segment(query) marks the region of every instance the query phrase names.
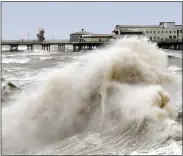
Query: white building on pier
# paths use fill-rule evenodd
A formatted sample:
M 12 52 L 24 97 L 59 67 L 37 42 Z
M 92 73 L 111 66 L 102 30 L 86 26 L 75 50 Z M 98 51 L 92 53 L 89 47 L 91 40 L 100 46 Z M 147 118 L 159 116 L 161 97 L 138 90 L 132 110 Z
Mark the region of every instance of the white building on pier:
M 182 40 L 182 25 L 176 25 L 175 22 L 159 22 L 159 25 L 116 25 L 116 26 L 113 32 L 119 37 L 129 34 L 126 32 L 141 32 L 151 40 L 157 41 L 170 40 Z
M 94 34 L 90 35 L 82 35 L 81 38 L 81 42 L 107 42 L 112 40 L 114 35 L 115 34 Z

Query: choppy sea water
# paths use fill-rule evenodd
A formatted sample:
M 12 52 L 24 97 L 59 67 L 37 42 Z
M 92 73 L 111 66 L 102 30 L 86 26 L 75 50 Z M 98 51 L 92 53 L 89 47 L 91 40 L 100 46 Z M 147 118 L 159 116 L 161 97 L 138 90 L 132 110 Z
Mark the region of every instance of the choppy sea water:
M 153 89 L 149 89 L 149 84 L 141 88 L 134 79 L 128 80 L 126 77 L 133 68 L 127 68 L 132 65 L 143 68 L 139 77 L 144 77 L 140 82 L 148 81 L 152 73 L 144 73 L 148 71 L 143 65 L 151 66 L 162 70 L 166 64 L 166 60 L 163 54 L 158 54 L 159 50 L 152 46 L 148 46 L 147 43 L 137 42 L 130 40 L 113 45 L 113 47 L 91 52 L 59 52 L 53 51 L 49 52 L 36 49 L 32 51 L 23 50 L 23 52 L 2 52 L 2 76 L 6 81 L 10 81 L 22 90 L 22 94 L 15 94 L 11 100 L 3 102 L 3 136 L 2 153 L 7 154 L 136 154 L 162 155 L 177 154 L 182 154 L 182 142 L 168 137 L 163 137 L 166 131 L 156 130 L 151 131 L 145 130 L 146 124 L 141 124 L 138 132 L 132 122 L 134 119 L 139 121 L 146 118 L 146 112 L 142 111 L 145 103 L 149 103 Z M 99 85 L 105 82 L 101 78 L 115 61 L 126 70 L 120 81 L 123 81 L 117 85 L 117 91 L 108 97 L 106 97 L 107 102 L 105 102 L 106 106 L 105 120 L 99 118 L 103 111 L 100 107 L 96 106 L 92 109 L 85 112 L 79 117 L 77 112 L 90 105 L 99 105 L 103 103 L 101 99 L 97 97 L 91 100 L 90 97 L 95 92 Z M 166 68 L 168 73 L 172 73 L 181 76 L 182 68 L 182 58 L 180 51 L 168 51 L 171 55 L 176 56 L 169 59 Z M 176 83 L 164 87 L 170 95 L 172 99 L 171 103 L 180 111 L 181 107 L 181 98 L 182 88 L 180 83 Z M 131 111 L 137 114 L 131 119 Z M 130 95 L 135 99 L 135 103 L 129 96 Z M 146 64 L 140 65 L 138 64 L 146 62 Z M 142 99 L 147 96 L 149 99 Z M 159 75 L 155 76 L 154 81 Z M 147 56 L 144 51 L 148 52 Z

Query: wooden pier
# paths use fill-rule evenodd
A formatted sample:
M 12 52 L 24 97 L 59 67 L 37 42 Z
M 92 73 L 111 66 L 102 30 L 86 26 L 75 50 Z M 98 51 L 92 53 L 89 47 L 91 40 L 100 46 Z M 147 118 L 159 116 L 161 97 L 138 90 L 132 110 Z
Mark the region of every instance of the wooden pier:
M 28 51 L 29 50 L 33 50 L 34 48 L 34 46 L 38 45 L 42 46 L 42 50 L 45 50 L 50 51 L 50 46 L 55 45 L 59 46 L 58 47 L 58 51 L 65 51 L 65 46 L 68 45 L 72 45 L 73 47 L 73 51 L 87 50 L 91 50 L 95 47 L 99 47 L 103 45 L 108 44 L 108 42 L 103 43 L 101 42 L 70 42 L 70 40 L 51 41 L 39 42 L 33 41 L 11 41 L 5 40 L 1 42 L 2 47 L 3 46 L 10 46 L 10 50 L 18 50 L 18 46 L 23 46 L 21 45 L 27 46 Z
M 168 40 L 166 41 L 167 40 L 163 41 L 157 42 L 158 47 L 162 48 L 163 49 L 178 50 L 183 50 L 183 41 L 181 40 Z
M 10 46 L 10 50 L 13 51 L 18 51 L 18 46 L 24 45 L 25 47 L 26 45 L 28 50 L 33 50 L 34 48 L 34 46 L 38 45 L 42 46 L 42 50 L 45 50 L 50 51 L 50 46 L 55 45 L 59 46 L 58 47 L 58 51 L 65 51 L 65 46 L 68 45 L 72 45 L 73 47 L 73 51 L 88 50 L 92 50 L 92 49 L 100 47 L 111 43 L 109 42 L 72 42 L 69 40 L 62 40 L 56 41 L 58 40 L 52 41 L 50 41 L 38 42 L 34 40 L 25 41 L 19 40 L 10 40 L 12 41 L 7 40 L 3 40 L 1 43 L 2 46 Z M 178 50 L 182 50 L 182 40 L 166 40 L 164 41 L 153 41 L 151 42 L 156 42 L 159 47 L 165 49 Z

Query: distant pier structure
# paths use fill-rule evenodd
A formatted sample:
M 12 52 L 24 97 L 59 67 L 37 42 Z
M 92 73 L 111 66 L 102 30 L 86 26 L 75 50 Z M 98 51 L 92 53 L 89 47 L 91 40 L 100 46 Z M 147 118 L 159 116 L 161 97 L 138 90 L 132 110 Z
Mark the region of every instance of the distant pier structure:
M 70 34 L 70 39 L 62 40 L 55 40 L 51 41 L 47 40 L 45 41 L 44 33 L 44 29 L 39 29 L 39 33 L 37 35 L 37 41 L 35 40 L 27 40 L 29 41 L 21 40 L 12 40 L 14 41 L 7 40 L 3 40 L 1 41 L 1 45 L 10 46 L 10 50 L 14 51 L 18 50 L 18 46 L 23 45 L 27 46 L 28 51 L 29 50 L 33 50 L 34 46 L 38 45 L 42 46 L 42 50 L 45 50 L 50 51 L 50 46 L 54 45 L 58 46 L 58 51 L 65 51 L 65 47 L 68 45 L 73 46 L 73 50 L 74 52 L 82 50 L 92 50 L 102 46 L 104 46 L 112 43 L 111 41 L 121 38 L 125 36 L 129 37 L 132 36 L 147 36 L 151 42 L 153 42 L 157 43 L 157 46 L 163 49 L 179 50 L 183 50 L 183 44 L 182 25 L 175 25 L 175 22 L 160 22 L 160 24 L 158 25 L 116 25 L 115 29 L 111 33 L 107 34 L 97 34 L 85 31 L 84 29 L 81 30 Z
M 43 28 L 41 28 L 40 30 L 39 28 L 39 33 L 37 35 L 37 41 L 39 42 L 43 42 L 45 40 L 44 33 L 45 32 Z

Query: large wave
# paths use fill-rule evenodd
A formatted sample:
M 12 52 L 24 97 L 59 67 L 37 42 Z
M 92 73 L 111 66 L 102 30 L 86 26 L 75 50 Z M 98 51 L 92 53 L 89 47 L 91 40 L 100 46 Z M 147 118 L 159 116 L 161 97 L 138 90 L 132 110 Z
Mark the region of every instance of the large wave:
M 7 107 L 3 108 L 2 115 L 3 127 L 2 131 L 3 137 L 3 154 L 12 153 L 19 150 L 29 150 L 43 146 L 83 132 L 98 132 L 108 134 L 121 135 L 121 140 L 128 135 L 131 139 L 141 135 L 151 142 L 172 137 L 176 139 L 181 139 L 181 127 L 175 122 L 177 115 L 177 111 L 170 94 L 166 89 L 170 84 L 180 83 L 180 77 L 167 71 L 167 58 L 165 52 L 149 41 L 145 38 L 138 39 L 136 38 L 127 38 L 119 40 L 106 48 L 93 51 L 85 55 L 80 57 L 74 62 L 64 67 L 56 70 L 49 73 L 41 83 L 22 93 L 13 104 Z

